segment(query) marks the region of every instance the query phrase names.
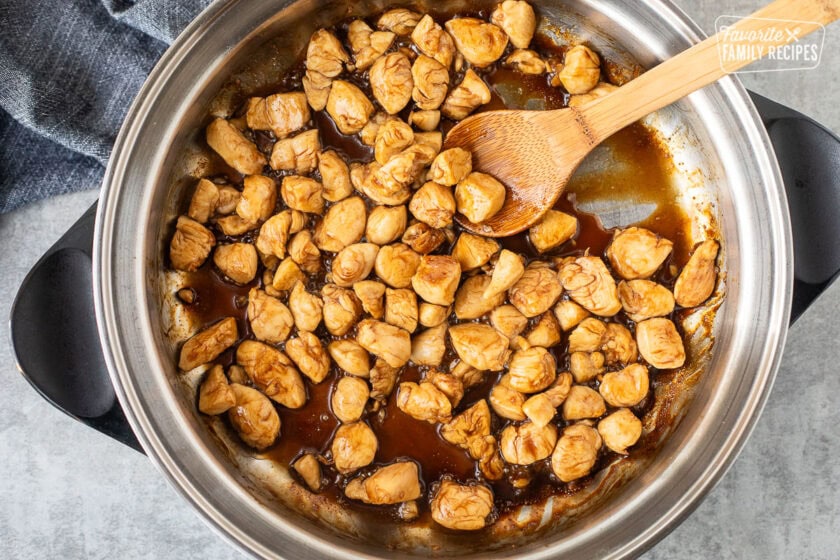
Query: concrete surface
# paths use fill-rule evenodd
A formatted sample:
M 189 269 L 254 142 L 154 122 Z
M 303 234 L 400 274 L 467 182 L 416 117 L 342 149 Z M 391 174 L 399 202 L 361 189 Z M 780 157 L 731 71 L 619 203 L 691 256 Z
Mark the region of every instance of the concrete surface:
M 0 336 L 0 407 L 5 415 L 0 431 L 0 558 L 179 558 L 239 558 L 243 557 L 205 526 L 143 456 L 66 417 L 41 399 L 14 369 L 5 325 Z M 840 283 L 828 291 L 791 330 L 784 360 L 769 403 L 744 451 L 721 483 L 683 524 L 645 555 L 648 560 L 780 558 L 832 559 L 840 557 L 840 460 L 840 408 L 836 402 L 840 391 L 840 321 Z M 37 259 L 97 197 L 92 191 L 45 201 L 0 218 L 0 317 L 6 318 L 20 282 Z M 822 66 L 815 71 L 747 75 L 743 80 L 748 87 L 809 114 L 836 131 L 840 131 L 840 25 L 828 29 Z M 678 2 L 708 33 L 718 15 L 745 15 L 761 3 L 757 0 L 707 0 L 696 2 Z

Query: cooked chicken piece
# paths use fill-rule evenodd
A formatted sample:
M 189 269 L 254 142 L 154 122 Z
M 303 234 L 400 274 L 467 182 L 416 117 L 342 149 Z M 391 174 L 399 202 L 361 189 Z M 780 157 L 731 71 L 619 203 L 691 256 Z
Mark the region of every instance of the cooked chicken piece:
M 242 440 L 248 445 L 258 450 L 262 450 L 272 445 L 276 440 L 280 432 L 280 419 L 274 407 L 267 397 L 256 390 L 233 382 L 230 386 L 235 398 L 235 405 L 228 410 L 228 417 L 232 425 Z
M 601 350 L 607 330 L 606 324 L 599 320 L 594 318 L 586 318 L 569 334 L 569 346 L 568 350 L 570 353 L 579 352 L 593 352 Z
M 318 153 L 321 148 L 318 130 L 313 129 L 301 133 L 293 137 L 281 139 L 274 144 L 270 160 L 270 165 L 274 170 L 293 171 L 300 175 L 310 174 L 317 166 L 318 160 Z
M 554 313 L 558 320 L 562 331 L 568 331 L 577 326 L 582 321 L 589 316 L 589 312 L 571 300 L 560 300 L 554 308 Z
M 220 155 L 225 162 L 243 175 L 260 174 L 267 162 L 265 156 L 259 151 L 256 145 L 245 137 L 242 132 L 225 119 L 217 118 L 206 128 L 206 139 L 209 146 Z
M 461 270 L 465 272 L 471 270 L 481 267 L 488 263 L 495 254 L 499 252 L 500 246 L 496 240 L 472 234 L 467 232 L 462 232 L 459 236 L 452 250 L 451 255 L 461 264 Z M 504 290 L 498 292 L 502 294 Z
M 545 73 L 547 68 L 546 64 L 535 51 L 523 48 L 513 51 L 505 60 L 505 65 L 510 67 L 523 74 L 540 75 Z
M 306 73 L 303 79 L 304 92 L 310 105 L 314 110 L 323 110 L 327 104 L 333 78 L 337 76 L 342 72 L 344 64 L 349 62 L 349 57 L 338 39 L 330 32 L 324 29 L 318 29 L 311 37 L 307 49 L 306 64 Z
M 452 218 L 455 212 L 455 200 L 451 189 L 432 181 L 428 181 L 414 194 L 409 205 L 409 209 L 414 217 L 433 228 L 443 228 L 452 224 Z
M 371 68 L 369 74 L 370 85 L 374 97 L 386 112 L 393 115 L 401 111 L 411 100 L 413 87 L 412 64 L 406 55 L 398 51 L 383 56 L 377 59 Z
M 551 457 L 551 465 L 554 473 L 562 482 L 569 482 L 587 476 L 595 464 L 603 441 L 597 430 L 584 424 L 575 424 L 565 428 Z
M 410 35 L 421 19 L 421 14 L 402 8 L 396 8 L 387 11 L 381 15 L 377 22 L 377 28 L 382 29 L 389 30 L 401 36 Z
M 320 463 L 314 454 L 308 453 L 298 458 L 291 466 L 301 477 L 311 491 L 318 492 L 323 486 Z
M 599 257 L 589 256 L 584 256 L 568 260 L 561 265 L 558 274 L 563 287 L 574 301 L 595 315 L 606 317 L 613 316 L 621 310 L 621 304 L 618 298 L 616 284 L 603 261 Z
M 406 229 L 402 237 L 402 241 L 412 249 L 418 253 L 425 255 L 435 250 L 448 239 L 444 230 L 436 229 L 422 222 L 415 222 Z
M 536 29 L 536 17 L 533 8 L 527 2 L 519 0 L 505 0 L 494 9 L 491 15 L 491 21 L 502 29 L 508 36 L 513 46 L 519 49 L 526 49 L 529 45 Z
M 366 350 L 357 342 L 351 339 L 344 339 L 331 341 L 328 346 L 328 352 L 340 369 L 355 376 L 367 378 L 370 372 L 370 358 Z
M 718 243 L 713 240 L 706 240 L 697 247 L 689 259 L 679 276 L 674 287 L 674 296 L 676 301 L 680 306 L 688 308 L 698 306 L 708 299 L 714 290 L 716 278 L 716 270 L 715 263 L 719 247 Z
M 434 131 L 430 132 L 415 132 L 415 145 L 409 148 L 417 153 L 421 161 L 422 166 L 427 166 L 431 164 L 436 156 L 440 153 L 443 143 L 443 134 L 439 131 Z
M 543 347 L 533 347 L 528 349 L 515 351 L 511 357 L 508 372 L 501 378 L 500 383 L 516 391 L 527 394 L 541 391 L 551 385 L 556 380 L 556 359 Z
M 331 397 L 331 408 L 336 417 L 343 423 L 350 423 L 358 421 L 364 412 L 370 393 L 369 388 L 366 381 L 357 377 L 350 376 L 340 378 L 336 384 L 335 389 Z
M 487 85 L 472 69 L 468 69 L 465 74 L 461 83 L 450 91 L 441 108 L 443 115 L 454 120 L 461 120 L 465 118 L 480 106 L 488 103 L 491 99 L 491 92 Z
M 526 317 L 535 317 L 552 308 L 563 290 L 554 271 L 544 266 L 535 266 L 531 264 L 524 272 L 519 280 L 510 288 L 508 293 L 510 302 Z
M 341 133 L 347 135 L 359 133 L 376 110 L 363 91 L 353 84 L 343 80 L 335 80 L 332 85 L 327 102 L 326 109 Z
M 385 294 L 385 321 L 390 324 L 404 329 L 410 333 L 412 333 L 416 330 L 418 321 L 418 311 L 416 295 L 411 289 L 395 289 L 387 288 Z
M 202 223 L 206 223 L 214 213 L 219 200 L 219 189 L 217 185 L 206 179 L 200 179 L 194 191 L 187 214 L 191 218 L 197 222 Z
M 394 156 L 398 154 L 410 146 L 414 143 L 414 132 L 408 124 L 398 119 L 393 119 L 386 122 L 380 126 L 377 132 L 374 147 L 375 159 L 379 164 L 384 165 Z
M 450 402 L 453 409 L 458 406 L 464 395 L 464 386 L 462 381 L 457 377 L 449 373 L 445 373 L 431 367 L 427 372 L 425 376 L 424 382 L 427 381 L 431 383 L 439 390 L 446 395 Z
M 550 424 L 539 426 L 531 422 L 526 422 L 517 426 L 509 425 L 501 432 L 499 448 L 505 461 L 512 464 L 523 465 L 529 465 L 546 458 L 551 455 L 557 441 L 557 428 Z
M 563 69 L 559 72 L 558 77 L 565 89 L 571 94 L 586 94 L 598 85 L 600 78 L 600 60 L 597 54 L 584 45 L 578 45 L 566 52 Z
M 638 357 L 637 346 L 630 331 L 623 325 L 616 323 L 607 324 L 600 351 L 603 352 L 607 364 L 612 366 L 614 365 L 631 363 L 636 361 Z
M 356 243 L 348 246 L 341 250 L 332 261 L 331 273 L 333 282 L 337 285 L 343 287 L 351 287 L 357 282 L 366 278 L 373 269 L 375 260 L 379 250 L 378 246 L 371 243 Z
M 218 187 L 219 197 L 215 210 L 218 215 L 225 215 L 234 212 L 237 205 L 241 197 L 241 192 L 233 187 L 229 186 Z
M 493 493 L 489 487 L 477 484 L 473 485 L 461 485 L 448 479 L 443 479 L 430 501 L 431 517 L 439 524 L 449 529 L 458 530 L 477 530 L 486 526 L 490 515 L 493 511 Z
M 395 504 L 417 499 L 421 496 L 418 466 L 413 461 L 400 461 L 377 469 L 374 473 L 365 479 L 357 478 L 349 482 L 345 488 L 345 495 L 351 499 L 359 500 L 365 503 L 378 505 Z
M 323 301 L 316 295 L 308 293 L 303 282 L 298 282 L 292 286 L 289 297 L 288 304 L 294 318 L 296 327 L 300 331 L 307 331 L 312 332 L 316 330 L 322 319 L 323 315 Z
M 504 303 L 505 298 L 503 293 L 491 298 L 484 298 L 484 291 L 491 280 L 489 276 L 485 275 L 477 275 L 466 279 L 456 293 L 454 305 L 454 310 L 457 318 L 461 320 L 469 320 L 479 318 L 493 310 Z
M 187 305 L 193 305 L 197 300 L 197 295 L 195 291 L 191 288 L 182 288 L 177 291 L 176 295 L 179 301 Z
M 318 168 L 322 178 L 322 185 L 323 189 L 322 194 L 323 199 L 332 202 L 336 202 L 345 199 L 353 193 L 353 189 L 350 179 L 349 168 L 342 158 L 333 150 L 321 151 L 318 156 Z
M 314 110 L 319 111 L 324 109 L 327 103 L 332 83 L 332 78 L 326 76 L 316 71 L 307 71 L 302 79 L 302 84 L 308 103 Z
M 540 222 L 529 230 L 529 239 L 538 252 L 543 253 L 555 248 L 569 240 L 576 234 L 578 225 L 577 220 L 574 216 L 559 211 L 549 210 Z
M 574 385 L 571 388 L 565 400 L 562 405 L 562 413 L 563 419 L 569 421 L 590 418 L 597 418 L 603 415 L 606 410 L 605 402 L 601 395 L 596 391 L 588 387 L 580 385 Z
M 361 302 L 365 312 L 369 314 L 375 319 L 381 319 L 384 314 L 384 310 L 383 297 L 386 289 L 385 285 L 380 282 L 372 280 L 364 280 L 353 283 L 353 288 L 354 292 Z
M 425 55 L 419 55 L 412 65 L 412 74 L 413 84 L 412 97 L 419 109 L 424 110 L 437 110 L 445 99 L 449 85 L 449 73 L 446 67 L 436 60 Z
M 374 146 L 378 130 L 382 125 L 391 120 L 396 120 L 397 118 L 383 111 L 377 111 L 359 133 L 359 138 L 366 146 Z
M 478 370 L 501 371 L 510 357 L 509 340 L 489 325 L 476 323 L 465 323 L 449 327 L 449 333 L 452 344 L 460 359 Z
M 519 282 L 525 272 L 525 269 L 522 257 L 513 252 L 503 248 L 497 260 L 492 272 L 491 281 L 484 293 L 484 297 L 488 298 L 493 297 L 498 294 L 503 294 Z
M 322 196 L 323 188 L 322 184 L 313 179 L 296 175 L 283 177 L 281 188 L 282 198 L 286 205 L 296 210 L 303 212 L 318 214 L 323 213 L 324 205 L 324 201 Z
M 400 410 L 415 419 L 432 423 L 445 423 L 451 420 L 452 407 L 447 395 L 429 381 L 424 381 L 418 384 L 411 382 L 400 383 L 397 394 L 397 405 Z
M 288 246 L 289 257 L 305 272 L 309 274 L 317 274 L 321 269 L 321 254 L 317 247 L 313 241 L 313 236 L 309 230 L 303 230 L 299 232 L 289 241 Z
M 363 71 L 370 67 L 374 62 L 388 50 L 396 37 L 395 33 L 388 31 L 375 31 L 362 20 L 356 19 L 349 24 L 348 29 L 348 40 L 354 55 L 355 66 L 357 71 Z
M 267 220 L 274 212 L 277 199 L 277 190 L 275 181 L 271 178 L 260 175 L 245 176 L 242 194 L 236 208 L 236 213 L 246 221 L 255 224 Z
M 244 385 L 250 382 L 250 381 L 243 367 L 237 364 L 232 364 L 228 369 L 228 378 L 230 381 L 230 383 L 237 383 L 241 385 Z
M 671 369 L 680 367 L 684 364 L 686 356 L 682 339 L 679 334 L 673 322 L 665 318 L 653 318 L 638 323 L 636 327 L 636 338 L 639 352 L 650 365 L 659 369 Z
M 212 232 L 196 221 L 186 216 L 179 216 L 176 226 L 176 230 L 171 242 L 169 255 L 172 267 L 177 270 L 190 271 L 195 271 L 205 262 L 216 242 Z
M 583 384 L 593 379 L 604 372 L 605 368 L 605 356 L 600 352 L 587 352 L 577 351 L 571 353 L 570 357 L 569 368 L 576 382 Z
M 391 366 L 397 368 L 402 366 L 409 360 L 411 352 L 411 342 L 409 333 L 405 330 L 390 324 L 370 319 L 366 319 L 360 322 L 357 327 L 357 340 L 360 345 L 373 354 L 383 359 Z
M 541 427 L 549 424 L 556 414 L 557 408 L 561 405 L 568 395 L 570 391 L 572 382 L 572 375 L 566 372 L 559 375 L 556 381 L 550 388 L 543 392 L 532 396 L 525 401 L 522 405 L 522 410 L 529 419 L 536 425 Z
M 627 455 L 627 448 L 633 446 L 640 438 L 642 431 L 642 423 L 628 408 L 623 408 L 611 414 L 599 422 L 597 426 L 598 431 L 603 440 L 604 445 L 613 451 L 620 454 Z
M 397 508 L 397 515 L 400 520 L 408 522 L 416 520 L 419 516 L 419 508 L 416 500 L 409 501 L 400 503 Z
M 649 280 L 638 279 L 627 281 L 621 281 L 618 286 L 618 295 L 624 310 L 629 318 L 637 323 L 650 318 L 669 315 L 674 310 L 675 300 L 673 294 L 665 287 Z
M 305 93 L 301 92 L 291 92 L 272 95 L 265 98 L 252 98 L 246 115 L 247 127 L 256 130 L 271 130 L 278 139 L 282 139 L 306 125 L 311 117 Z
M 322 251 L 337 252 L 347 246 L 360 240 L 365 232 L 366 216 L 367 212 L 364 201 L 359 196 L 352 196 L 336 203 L 328 209 L 322 221 L 318 223 L 315 229 L 314 242 Z
M 374 243 L 381 246 L 386 245 L 400 238 L 404 232 L 406 227 L 407 217 L 405 206 L 388 207 L 386 206 L 377 206 L 371 212 L 367 222 L 367 226 L 365 234 L 369 242 Z M 419 255 L 416 260 L 419 262 Z
M 484 372 L 474 368 L 465 362 L 458 360 L 454 366 L 450 369 L 450 373 L 461 381 L 465 389 L 468 389 L 484 381 Z
M 660 237 L 648 230 L 636 227 L 631 227 L 617 234 L 606 251 L 608 257 L 616 273 L 626 279 L 648 278 L 657 270 L 671 253 L 673 245 L 671 241 Z
M 412 346 L 410 359 L 414 364 L 432 366 L 436 367 L 441 365 L 446 349 L 445 338 L 448 326 L 445 322 L 414 335 L 412 342 Z
M 554 314 L 549 311 L 543 314 L 529 332 L 525 335 L 529 345 L 550 348 L 560 343 L 561 339 L 561 333 L 559 324 Z
M 378 400 L 383 401 L 391 394 L 396 383 L 398 375 L 400 370 L 391 366 L 381 358 L 377 358 L 369 373 L 371 388 L 371 398 Z
M 434 20 L 428 13 L 419 22 L 413 31 L 411 37 L 414 43 L 423 54 L 434 59 L 448 69 L 450 66 L 454 57 L 455 49 L 455 45 L 450 35 L 438 24 Z
M 267 396 L 285 407 L 294 409 L 302 407 L 306 402 L 306 390 L 302 379 L 298 371 L 284 353 L 269 345 L 251 340 L 245 340 L 238 347 L 236 353 L 236 362 L 243 366 L 249 377 L 257 388 Z
M 232 389 L 230 387 L 221 365 L 214 365 L 207 374 L 199 389 L 199 394 L 198 407 L 201 412 L 208 415 L 218 415 L 225 412 L 236 404 L 236 399 Z
M 325 379 L 329 372 L 331 363 L 330 359 L 319 338 L 309 331 L 299 331 L 298 336 L 287 341 L 285 347 L 285 351 L 301 372 L 305 375 L 314 383 L 319 383 Z
M 353 291 L 333 284 L 326 284 L 320 292 L 324 303 L 323 311 L 324 323 L 328 331 L 335 336 L 341 336 L 348 332 L 358 320 L 362 313 L 361 303 L 355 295 Z
M 234 214 L 216 219 L 216 223 L 224 235 L 231 236 L 239 236 L 258 227 L 258 223 L 243 219 L 238 214 Z
M 503 384 L 497 384 L 491 390 L 489 394 L 489 402 L 495 412 L 500 416 L 504 418 L 516 421 L 526 420 L 527 417 L 522 408 L 527 399 L 525 395 Z
M 440 110 L 416 110 L 409 114 L 408 123 L 422 131 L 433 131 L 438 128 L 440 121 Z
M 512 305 L 506 304 L 495 308 L 490 314 L 490 322 L 492 326 L 510 340 L 514 339 L 524 331 L 528 324 L 528 318 L 523 315 Z M 486 297 L 486 290 L 484 297 Z
M 256 250 L 252 244 L 246 243 L 232 243 L 234 244 L 219 245 L 214 252 L 213 259 L 214 263 L 225 276 L 234 282 L 240 284 L 246 284 L 252 281 L 256 275 L 258 264 L 258 258 Z
M 422 168 L 416 161 L 416 155 L 405 150 L 395 155 L 384 166 L 375 161 L 364 165 L 355 164 L 351 165 L 351 181 L 356 189 L 366 195 L 378 204 L 394 206 L 406 203 L 411 195 L 411 186 L 417 178 Z
M 343 424 L 336 430 L 331 447 L 332 454 L 335 467 L 341 474 L 346 475 L 372 463 L 378 447 L 378 441 L 372 429 L 363 421 L 350 424 Z
M 283 342 L 287 339 L 294 324 L 294 319 L 289 309 L 278 299 L 267 295 L 265 291 L 254 288 L 249 291 L 247 315 L 250 322 L 251 329 L 257 339 L 274 344 Z
M 420 256 L 405 244 L 396 243 L 381 247 L 378 253 L 374 264 L 374 268 L 377 276 L 388 285 L 395 288 L 405 288 L 411 286 L 411 281 L 420 263 Z
M 569 102 L 569 107 L 581 107 L 595 100 L 605 96 L 619 88 L 609 83 L 605 82 L 599 82 L 594 89 L 585 94 L 571 96 Z
M 491 176 L 480 172 L 471 172 L 467 177 L 457 184 L 455 191 L 455 195 L 457 210 L 473 223 L 481 223 L 494 215 L 502 208 L 505 198 L 505 187 L 497 180 Z
M 649 377 L 647 367 L 637 363 L 630 365 L 619 371 L 608 372 L 604 375 L 599 388 L 600 393 L 608 405 L 615 407 L 631 407 L 640 403 L 646 396 L 649 390 Z
M 501 57 L 508 43 L 508 35 L 498 26 L 476 18 L 465 17 L 448 20 L 445 25 L 446 29 L 453 38 L 457 49 L 472 66 L 482 68 L 490 65 Z
M 443 306 L 432 304 L 425 302 L 421 302 L 418 307 L 418 316 L 419 324 L 425 327 L 434 327 L 439 325 L 445 321 L 450 314 L 452 310 L 451 306 Z
M 280 259 L 284 258 L 286 254 L 287 245 L 291 223 L 291 213 L 284 211 L 269 218 L 261 227 L 255 245 L 262 254 L 275 256 Z
M 471 153 L 461 148 L 455 147 L 441 152 L 436 156 L 432 163 L 429 173 L 429 178 L 437 183 L 447 186 L 454 186 L 468 176 L 472 170 L 472 158 Z
M 290 257 L 286 257 L 277 267 L 272 280 L 272 285 L 273 289 L 281 292 L 291 290 L 297 282 L 306 282 L 306 277 L 297 264 Z
M 434 255 L 425 255 L 421 257 L 415 273 L 411 280 L 412 286 L 417 294 L 427 302 L 439 305 L 448 305 L 453 303 L 455 294 L 461 275 L 459 262 L 450 256 Z

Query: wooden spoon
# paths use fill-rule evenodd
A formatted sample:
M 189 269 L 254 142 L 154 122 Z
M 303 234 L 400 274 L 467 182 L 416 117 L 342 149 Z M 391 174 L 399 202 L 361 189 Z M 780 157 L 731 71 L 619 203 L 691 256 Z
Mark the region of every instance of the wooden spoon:
M 502 237 L 518 233 L 534 224 L 555 204 L 578 165 L 597 145 L 612 134 L 654 111 L 666 106 L 746 65 L 767 55 L 768 49 L 791 43 L 840 17 L 840 0 L 778 0 L 728 28 L 729 36 L 722 31 L 648 71 L 608 95 L 583 106 L 549 111 L 488 111 L 465 119 L 447 134 L 445 148 L 459 146 L 473 153 L 473 169 L 493 175 L 508 187 L 505 203 L 499 212 L 481 224 L 474 224 L 458 213 L 455 219 L 466 229 L 485 236 Z M 723 65 L 718 46 L 719 40 L 733 43 L 733 31 L 770 34 L 775 29 L 779 32 L 752 44 L 765 47 L 760 53 L 756 48 L 748 57 Z

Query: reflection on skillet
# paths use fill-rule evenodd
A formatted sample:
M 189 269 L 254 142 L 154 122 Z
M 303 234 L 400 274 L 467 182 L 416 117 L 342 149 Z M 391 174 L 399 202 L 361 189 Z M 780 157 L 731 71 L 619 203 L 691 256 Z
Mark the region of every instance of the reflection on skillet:
M 379 19 L 346 21 L 312 36 L 306 58 L 270 89 L 253 93 L 230 119 L 215 118 L 205 131 L 221 172 L 199 180 L 179 219 L 170 245 L 169 266 L 188 275 L 177 296 L 200 330 L 180 348 L 179 369 L 204 371 L 196 406 L 202 414 L 221 417 L 245 445 L 295 472 L 302 485 L 331 502 L 376 515 L 459 530 L 483 529 L 516 507 L 581 491 L 599 471 L 645 449 L 656 433 L 642 429 L 660 379 L 683 366 L 687 355 L 677 317 L 708 300 L 716 285 L 718 243 L 712 239 L 689 247 L 690 227 L 669 179 L 669 157 L 643 125 L 635 124 L 618 133 L 595 153 L 610 166 L 578 173 L 557 205 L 540 223 L 521 235 L 493 241 L 461 231 L 451 218 L 456 210 L 478 223 L 500 209 L 505 190 L 494 178 L 472 170 L 469 152 L 440 149 L 446 130 L 473 112 L 505 108 L 552 109 L 583 103 L 612 89 L 598 55 L 584 45 L 559 48 L 534 32 L 533 13 L 525 2 L 506 1 L 490 14 L 426 17 L 403 9 L 387 11 Z M 650 203 L 650 213 L 631 227 L 607 230 L 578 204 L 600 198 Z

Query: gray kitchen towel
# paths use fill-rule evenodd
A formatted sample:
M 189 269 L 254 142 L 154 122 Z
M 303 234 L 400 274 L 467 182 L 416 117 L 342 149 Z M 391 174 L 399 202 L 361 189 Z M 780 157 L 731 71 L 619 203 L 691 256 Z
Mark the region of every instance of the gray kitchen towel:
M 27 203 L 52 195 L 98 187 L 114 141 L 129 106 L 154 64 L 177 35 L 211 0 L 0 0 L 0 213 L 7 212 Z

